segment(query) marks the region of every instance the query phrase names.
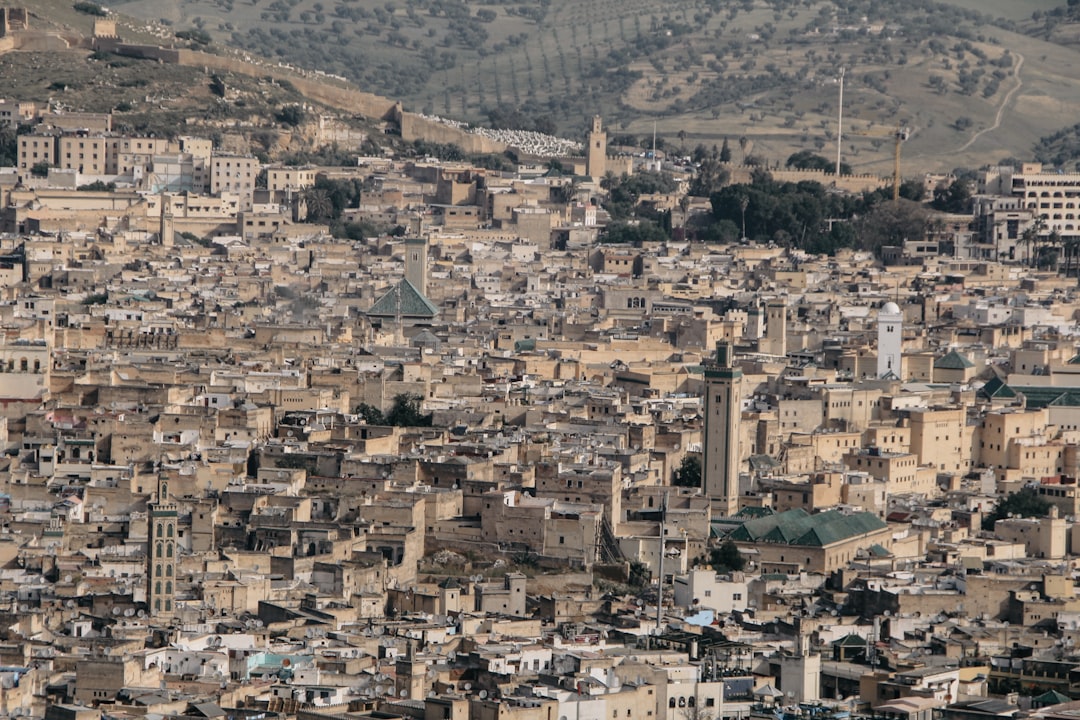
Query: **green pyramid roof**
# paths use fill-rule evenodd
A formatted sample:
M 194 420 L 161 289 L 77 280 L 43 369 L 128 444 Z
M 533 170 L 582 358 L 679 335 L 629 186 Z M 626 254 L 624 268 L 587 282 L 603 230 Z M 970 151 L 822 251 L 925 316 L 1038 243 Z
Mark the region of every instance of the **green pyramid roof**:
M 1016 393 L 1002 380 L 995 376 L 988 381 L 979 391 L 986 397 L 993 398 L 1011 399 L 1016 397 Z
M 868 643 L 865 638 L 855 634 L 849 634 L 831 643 L 832 647 L 866 647 Z
M 402 279 L 398 284 L 389 290 L 368 310 L 367 315 L 378 317 L 396 317 L 398 313 L 398 306 L 400 301 L 400 314 L 404 317 L 417 318 L 435 318 L 439 313 L 439 309 L 406 279 Z
M 934 369 L 941 369 L 960 370 L 974 367 L 974 363 L 964 356 L 960 354 L 954 349 L 934 363 Z
M 1032 699 L 1034 705 L 1036 702 L 1038 707 L 1047 707 L 1045 706 L 1060 704 L 1073 701 L 1069 697 L 1052 689 Z

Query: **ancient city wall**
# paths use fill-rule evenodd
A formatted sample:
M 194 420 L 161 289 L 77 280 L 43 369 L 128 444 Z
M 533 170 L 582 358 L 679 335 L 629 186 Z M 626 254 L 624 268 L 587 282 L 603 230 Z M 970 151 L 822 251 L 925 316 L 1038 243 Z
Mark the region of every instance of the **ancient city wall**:
M 890 185 L 892 179 L 882 178 L 874 174 L 851 175 L 842 175 L 838 178 L 833 174 L 828 174 L 820 170 L 806 170 L 785 168 L 767 169 L 773 179 L 779 182 L 793 182 L 812 181 L 827 186 L 835 186 L 849 192 L 860 192 L 873 190 Z M 761 169 L 754 166 L 743 166 L 731 166 L 731 183 L 749 183 L 755 170 Z
M 466 132 L 451 126 L 424 118 L 412 113 L 401 112 L 398 121 L 400 126 L 402 138 L 407 141 L 423 140 L 429 142 L 459 145 L 465 153 L 476 154 L 500 153 L 508 149 L 506 144 L 484 136 Z
M 380 96 L 303 77 L 288 69 L 256 64 L 237 58 L 218 55 L 193 50 L 121 43 L 111 38 L 96 38 L 97 48 L 119 54 L 223 72 L 230 72 L 255 77 L 270 77 L 280 81 L 287 81 L 307 98 L 317 102 L 361 115 L 369 119 L 394 122 L 400 127 L 402 138 L 406 141 L 422 140 L 428 142 L 459 145 L 466 153 L 482 154 L 502 152 L 507 149 L 506 144 L 487 137 L 474 134 L 403 111 L 400 103 Z

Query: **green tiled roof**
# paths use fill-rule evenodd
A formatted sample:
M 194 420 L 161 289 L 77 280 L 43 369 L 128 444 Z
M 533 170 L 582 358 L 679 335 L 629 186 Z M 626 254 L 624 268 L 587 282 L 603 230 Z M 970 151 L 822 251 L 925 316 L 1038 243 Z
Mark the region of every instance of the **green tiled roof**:
M 1049 387 L 1022 387 L 1016 386 L 1009 389 L 1016 394 L 1022 394 L 1025 400 L 1025 406 L 1029 409 L 1040 409 L 1052 405 L 1056 407 L 1075 407 L 1080 406 L 1080 390 L 1073 388 Z M 996 397 L 1007 397 L 1000 394 Z
M 369 316 L 384 317 L 395 317 L 398 313 L 399 294 L 400 296 L 400 314 L 404 317 L 416 317 L 433 318 L 439 314 L 439 309 L 406 279 L 402 279 L 398 284 L 386 292 L 372 307 L 367 313 Z
M 1043 707 L 1060 704 L 1073 701 L 1069 697 L 1052 689 L 1032 699 L 1033 704 L 1037 704 L 1036 707 Z
M 885 528 L 886 524 L 872 513 L 863 512 L 846 515 L 835 510 L 813 515 L 807 513 L 800 508 L 781 513 L 750 520 L 731 533 L 732 540 L 744 542 L 784 544 L 798 546 L 823 547 L 845 539 Z
M 838 646 L 842 647 L 867 647 L 867 639 L 855 634 L 849 634 L 833 642 L 831 646 L 836 647 Z
M 985 397 L 992 398 L 1011 399 L 1016 397 L 1016 393 L 1003 381 L 997 377 L 993 377 L 979 390 Z
M 974 367 L 974 363 L 964 356 L 960 354 L 954 349 L 934 363 L 934 368 L 938 369 L 961 370 Z
M 872 555 L 879 557 L 887 557 L 891 555 L 891 552 L 879 544 L 876 543 L 870 546 L 869 551 Z

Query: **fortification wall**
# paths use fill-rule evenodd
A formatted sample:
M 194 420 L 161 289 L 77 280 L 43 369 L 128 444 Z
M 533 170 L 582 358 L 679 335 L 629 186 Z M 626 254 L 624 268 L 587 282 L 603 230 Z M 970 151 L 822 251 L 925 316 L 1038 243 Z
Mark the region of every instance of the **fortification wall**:
M 352 89 L 340 87 L 303 77 L 285 68 L 259 65 L 236 58 L 222 56 L 181 48 L 178 62 L 182 65 L 237 73 L 255 77 L 272 77 L 277 80 L 287 80 L 301 93 L 312 100 L 348 111 L 352 111 L 370 119 L 393 120 L 397 103 L 390 99 Z
M 779 182 L 795 182 L 810 181 L 819 183 L 825 186 L 834 186 L 849 192 L 863 192 L 891 186 L 891 178 L 883 178 L 873 174 L 851 175 L 842 175 L 838 178 L 833 174 L 828 174 L 820 170 L 806 170 L 786 168 L 768 169 L 773 179 Z M 759 168 L 752 166 L 730 166 L 732 183 L 750 183 L 753 172 Z
M 460 129 L 406 112 L 402 112 L 398 120 L 403 140 L 410 142 L 417 140 L 447 144 L 454 144 L 460 146 L 464 152 L 472 154 L 481 154 L 500 153 L 508 149 L 506 144 L 484 136 L 466 132 Z

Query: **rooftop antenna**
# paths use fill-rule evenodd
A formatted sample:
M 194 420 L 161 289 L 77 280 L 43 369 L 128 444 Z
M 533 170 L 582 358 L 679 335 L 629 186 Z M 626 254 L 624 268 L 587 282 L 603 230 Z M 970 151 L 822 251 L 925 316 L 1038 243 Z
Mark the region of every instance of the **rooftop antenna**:
M 842 131 L 844 81 L 845 71 L 844 66 L 840 68 L 839 83 L 838 120 L 837 137 L 837 152 L 835 172 L 838 181 L 841 173 Z

